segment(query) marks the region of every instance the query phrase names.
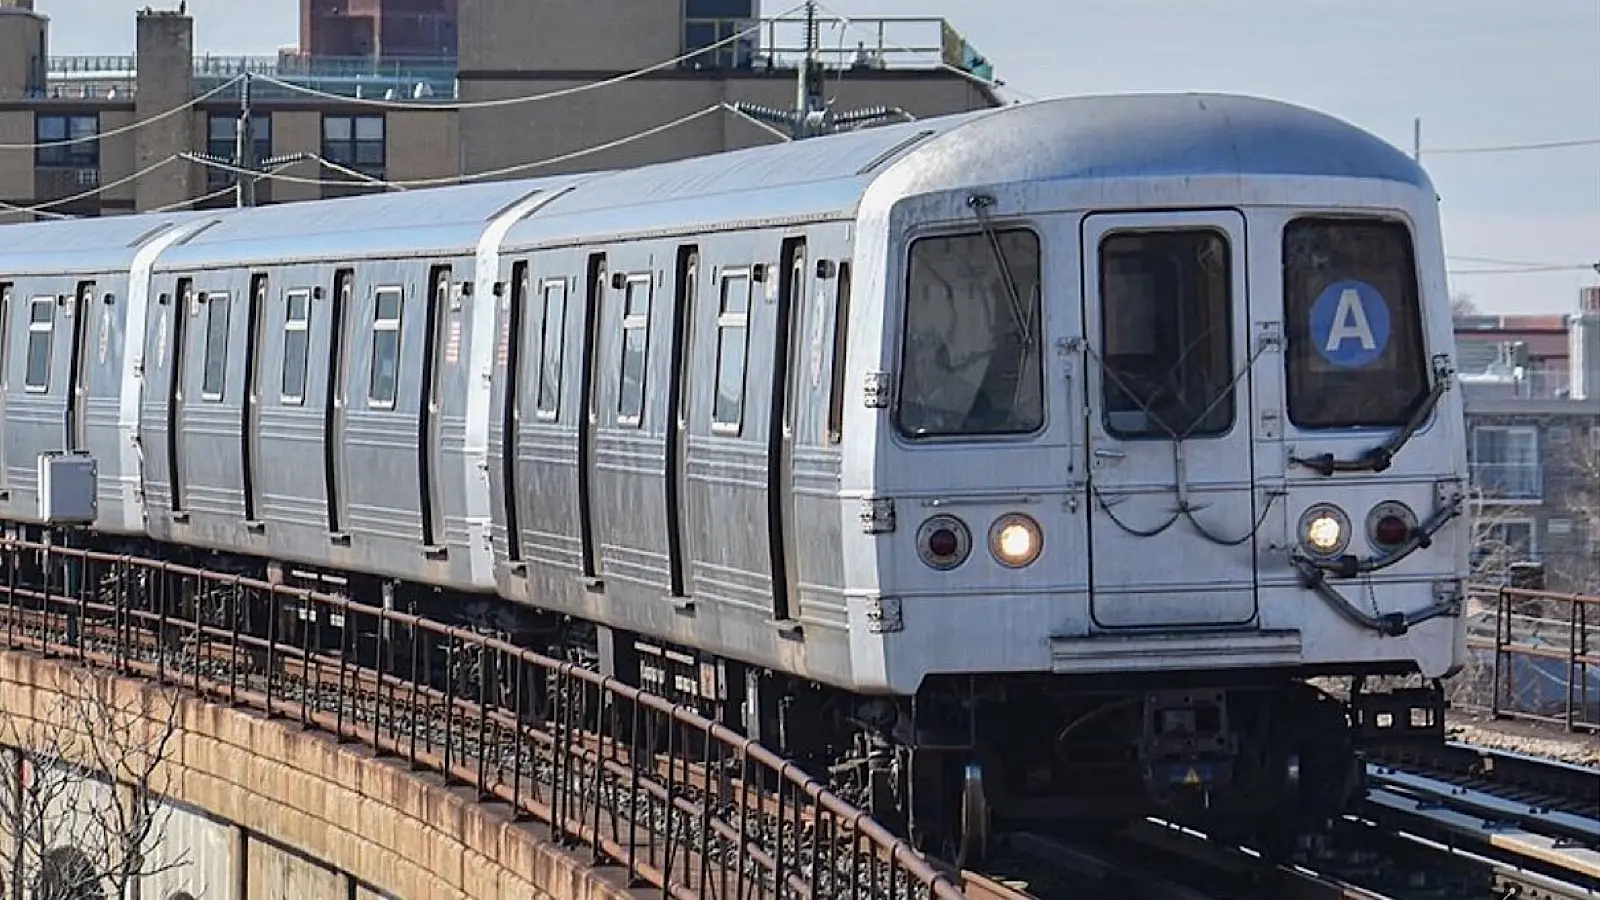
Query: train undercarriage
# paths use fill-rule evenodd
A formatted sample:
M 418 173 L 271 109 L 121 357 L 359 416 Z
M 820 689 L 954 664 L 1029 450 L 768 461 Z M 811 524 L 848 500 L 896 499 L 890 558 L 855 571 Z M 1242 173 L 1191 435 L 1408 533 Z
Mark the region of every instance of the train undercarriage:
M 347 596 L 358 603 L 392 608 L 464 627 L 597 671 L 686 705 L 802 764 L 810 774 L 927 852 L 968 867 L 980 863 L 996 835 L 1004 830 L 1098 828 L 1151 815 L 1245 843 L 1271 855 L 1289 852 L 1297 835 L 1346 810 L 1363 789 L 1363 751 L 1384 744 L 1445 741 L 1441 685 L 1370 688 L 1367 674 L 1254 671 L 1171 673 L 1085 677 L 1020 675 L 932 677 L 914 697 L 862 697 L 564 616 L 540 612 L 492 597 L 463 595 L 366 576 L 326 572 L 154 543 L 94 541 L 94 549 L 159 559 Z M 296 610 L 282 609 L 276 629 L 281 640 L 298 627 Z M 247 618 L 265 634 L 266 610 L 255 610 Z M 8 527 L 6 533 L 37 542 L 41 533 Z M 355 644 L 374 647 L 385 635 L 361 635 Z M 1384 679 L 1404 673 L 1373 672 Z

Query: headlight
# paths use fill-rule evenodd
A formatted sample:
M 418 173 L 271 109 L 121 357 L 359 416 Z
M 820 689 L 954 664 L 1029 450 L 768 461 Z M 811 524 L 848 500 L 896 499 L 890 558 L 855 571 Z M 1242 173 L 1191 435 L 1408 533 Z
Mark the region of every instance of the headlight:
M 1368 514 L 1366 523 L 1367 535 L 1375 549 L 1391 551 L 1403 545 L 1410 540 L 1418 525 L 1416 514 L 1406 505 L 1397 501 L 1385 501 L 1374 506 Z
M 1019 568 L 1029 565 L 1037 558 L 1042 548 L 1042 533 L 1036 521 L 1024 514 L 1013 513 L 999 517 L 991 527 L 989 537 L 991 553 L 998 562 L 1008 567 Z
M 1330 504 L 1317 504 L 1307 509 L 1301 516 L 1299 531 L 1301 543 L 1309 553 L 1321 557 L 1332 557 L 1341 554 L 1348 545 L 1350 534 L 1349 520 L 1346 514 L 1337 507 Z
M 918 531 L 916 540 L 919 554 L 925 564 L 938 570 L 949 570 L 961 565 L 969 555 L 971 546 L 970 531 L 960 519 L 947 515 L 937 515 L 923 522 Z

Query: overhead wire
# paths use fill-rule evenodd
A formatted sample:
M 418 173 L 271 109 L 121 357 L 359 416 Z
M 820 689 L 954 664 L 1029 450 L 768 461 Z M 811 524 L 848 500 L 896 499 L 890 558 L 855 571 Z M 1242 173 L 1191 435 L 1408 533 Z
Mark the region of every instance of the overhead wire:
M 718 103 L 668 122 L 609 141 L 546 158 L 463 175 L 394 180 L 372 179 L 373 184 L 400 190 L 471 183 L 524 172 L 559 164 L 629 144 L 664 132 L 720 111 L 729 110 L 728 104 Z M 321 186 L 349 186 L 360 183 L 355 181 L 279 174 L 265 174 L 263 178 L 295 184 Z M 194 158 L 195 162 L 221 170 L 244 174 L 250 171 L 229 163 Z
M 30 206 L 21 206 L 0 202 L 0 212 L 40 214 L 57 218 L 76 218 L 69 214 L 54 213 L 51 208 L 87 199 L 129 183 L 134 182 L 179 159 L 178 155 L 174 154 L 121 178 L 100 184 L 94 188 L 70 196 L 54 199 Z
M 765 24 L 759 22 L 707 46 L 699 47 L 655 64 L 596 81 L 541 93 L 483 100 L 432 103 L 418 100 L 404 101 L 377 98 L 351 97 L 304 86 L 266 75 L 253 75 L 255 79 L 311 97 L 388 109 L 408 110 L 431 109 L 458 111 L 497 108 L 560 98 L 600 89 L 640 78 L 657 71 L 674 67 L 695 57 L 736 42 L 761 30 Z M 774 18 L 780 19 L 805 7 L 803 3 L 787 9 Z
M 1461 155 L 1533 151 L 1591 146 L 1600 146 L 1600 137 L 1511 144 L 1436 148 L 1422 148 L 1421 152 L 1424 157 L 1431 155 Z
M 52 141 L 12 144 L 0 144 L 0 151 L 35 151 L 41 149 L 68 146 L 99 141 L 138 130 L 189 110 L 223 92 L 243 79 L 241 74 L 212 89 L 182 104 L 165 111 L 108 131 L 74 138 Z

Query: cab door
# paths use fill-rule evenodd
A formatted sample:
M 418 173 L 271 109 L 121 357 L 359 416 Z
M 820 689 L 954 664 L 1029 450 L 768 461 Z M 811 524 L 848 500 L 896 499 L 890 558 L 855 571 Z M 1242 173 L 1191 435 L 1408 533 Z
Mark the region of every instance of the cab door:
M 1092 619 L 1098 629 L 1240 626 L 1252 622 L 1256 613 L 1255 529 L 1262 516 L 1253 487 L 1247 251 L 1243 216 L 1235 210 L 1091 215 L 1082 226 L 1083 288 L 1089 411 L 1087 432 L 1091 561 Z

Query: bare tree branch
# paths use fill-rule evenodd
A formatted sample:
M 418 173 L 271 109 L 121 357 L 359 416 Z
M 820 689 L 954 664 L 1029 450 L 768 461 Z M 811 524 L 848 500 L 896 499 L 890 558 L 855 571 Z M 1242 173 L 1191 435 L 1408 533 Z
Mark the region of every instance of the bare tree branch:
M 40 900 L 138 900 L 143 879 L 189 865 L 187 847 L 174 854 L 159 854 L 172 809 L 162 801 L 170 785 L 169 759 L 178 730 L 179 696 L 175 690 L 141 686 L 135 690 L 80 667 L 62 667 L 56 703 L 35 708 L 33 718 L 0 715 L 0 756 L 6 763 L 0 774 L 0 829 L 7 833 L 0 845 L 0 866 L 11 900 L 36 897 Z

